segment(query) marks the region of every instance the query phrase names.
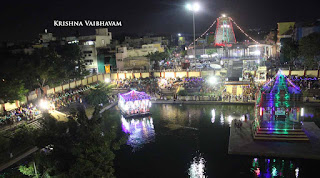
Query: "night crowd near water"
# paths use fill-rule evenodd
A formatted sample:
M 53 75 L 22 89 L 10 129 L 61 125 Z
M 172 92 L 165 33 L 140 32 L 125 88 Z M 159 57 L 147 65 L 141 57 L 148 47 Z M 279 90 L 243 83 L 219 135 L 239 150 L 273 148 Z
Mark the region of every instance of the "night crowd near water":
M 150 111 L 152 112 L 152 116 L 141 118 L 133 118 L 129 119 L 123 118 L 119 112 L 114 111 L 119 109 L 115 107 L 108 111 L 110 116 L 118 118 L 122 131 L 129 134 L 127 144 L 120 150 L 116 153 L 115 168 L 117 177 L 152 177 L 257 177 L 314 177 L 320 161 L 312 160 L 276 158 L 228 155 L 228 145 L 229 133 L 231 124 L 234 119 L 243 121 L 253 119 L 254 105 L 200 105 L 178 104 L 154 104 Z M 319 126 L 320 122 L 315 119 L 320 117 L 320 113 L 316 107 L 305 107 L 304 122 L 313 121 Z

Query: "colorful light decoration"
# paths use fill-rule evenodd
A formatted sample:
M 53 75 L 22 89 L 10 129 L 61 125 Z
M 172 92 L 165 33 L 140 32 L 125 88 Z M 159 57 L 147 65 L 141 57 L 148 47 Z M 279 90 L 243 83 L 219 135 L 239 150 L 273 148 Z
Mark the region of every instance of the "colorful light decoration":
M 218 20 L 215 20 L 204 33 L 201 34 L 200 37 L 199 37 L 194 41 L 197 41 L 201 38 L 206 34 L 207 34 L 207 33 L 213 26 L 216 22 Z M 193 45 L 193 41 L 192 43 L 190 43 L 188 47 L 192 46 Z
M 245 33 L 243 29 L 242 31 L 242 28 L 230 17 L 231 20 L 242 33 L 247 37 L 253 41 L 258 44 L 261 44 L 259 42 L 255 40 L 250 36 L 246 33 Z
M 137 115 L 141 114 L 145 114 L 149 113 L 149 110 L 151 106 L 151 102 L 150 99 L 151 97 L 144 92 L 140 92 L 133 90 L 127 93 L 119 94 L 119 100 L 118 105 L 122 112 L 123 113 L 127 115 L 125 116 Z

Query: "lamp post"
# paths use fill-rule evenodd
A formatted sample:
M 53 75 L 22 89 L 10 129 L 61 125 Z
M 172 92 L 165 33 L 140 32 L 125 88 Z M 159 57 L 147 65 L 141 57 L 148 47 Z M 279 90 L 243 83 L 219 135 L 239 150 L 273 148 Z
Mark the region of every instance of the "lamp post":
M 191 4 L 187 4 L 186 7 L 188 10 L 192 11 L 193 17 L 193 38 L 194 36 L 193 41 L 194 49 L 193 53 L 194 59 L 195 57 L 195 49 L 196 51 L 195 44 L 195 12 L 199 11 L 200 7 L 201 6 L 197 3 L 195 2 Z

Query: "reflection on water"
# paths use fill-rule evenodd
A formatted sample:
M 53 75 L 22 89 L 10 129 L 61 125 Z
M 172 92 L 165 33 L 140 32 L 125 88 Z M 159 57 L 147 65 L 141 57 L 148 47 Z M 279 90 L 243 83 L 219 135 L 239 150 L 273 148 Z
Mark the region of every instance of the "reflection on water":
M 294 162 L 286 160 L 272 159 L 262 159 L 254 158 L 252 162 L 252 166 L 251 170 L 253 173 L 255 177 L 267 178 L 282 177 L 280 178 L 290 177 L 294 177 L 298 178 L 299 176 L 299 167 Z
M 143 145 L 154 141 L 155 139 L 155 132 L 153 123 L 153 119 L 151 117 L 147 118 L 139 119 L 125 119 L 123 116 L 121 119 L 123 132 L 130 134 L 126 145 L 130 145 L 133 149 L 133 151 L 135 151 L 142 147 Z
M 205 159 L 200 155 L 195 157 L 194 157 L 192 162 L 191 163 L 189 170 L 189 171 L 188 175 L 189 173 L 190 178 L 203 178 L 207 177 L 205 175 Z
M 212 109 L 212 113 L 211 111 L 212 115 L 211 122 L 214 123 L 215 121 L 215 109 Z
M 130 134 L 127 143 L 136 152 L 131 154 L 132 149 L 127 147 L 117 158 L 117 177 L 129 177 L 128 172 L 133 175 L 142 175 L 136 177 L 148 177 L 148 175 L 160 175 L 156 177 L 257 177 L 261 178 L 270 177 L 305 177 L 314 172 L 314 169 L 319 161 L 311 162 L 305 162 L 298 160 L 253 158 L 249 156 L 245 156 L 239 157 L 227 154 L 229 133 L 229 126 L 233 119 L 248 120 L 252 120 L 254 113 L 254 106 L 232 105 L 191 105 L 183 104 L 179 105 L 161 104 L 154 104 L 151 109 L 152 118 L 136 119 L 126 119 L 122 118 L 117 115 L 117 119 L 122 122 L 122 131 Z M 304 107 L 304 119 L 310 121 L 311 119 L 309 113 L 314 115 L 314 121 L 317 122 L 316 118 L 320 118 L 320 112 L 318 108 Z M 225 165 L 231 166 L 232 171 L 220 168 Z M 194 150 L 200 150 L 203 155 L 198 154 L 194 157 Z M 155 139 L 155 127 L 157 130 L 157 139 Z M 142 149 L 138 149 L 145 145 L 149 145 Z M 150 144 L 150 142 L 158 142 L 155 144 Z

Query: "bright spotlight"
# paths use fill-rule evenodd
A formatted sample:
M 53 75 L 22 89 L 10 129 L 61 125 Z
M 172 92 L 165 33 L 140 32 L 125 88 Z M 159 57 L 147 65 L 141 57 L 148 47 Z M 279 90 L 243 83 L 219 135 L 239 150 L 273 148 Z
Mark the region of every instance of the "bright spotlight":
M 226 15 L 224 14 L 222 14 L 222 17 L 226 17 Z
M 188 10 L 192 10 L 192 8 L 191 4 L 187 4 L 186 7 Z
M 39 104 L 40 108 L 45 109 L 49 109 L 49 105 L 48 101 L 47 101 L 43 99 L 41 99 Z
M 110 83 L 110 78 L 105 78 L 105 82 L 108 83 Z
M 181 35 L 181 33 L 178 33 L 179 38 Z
M 254 51 L 254 55 L 259 56 L 260 56 L 261 52 L 259 50 L 255 50 L 257 51 Z
M 199 3 L 196 2 L 192 4 L 186 4 L 186 8 L 191 11 L 196 12 L 200 10 L 200 6 Z
M 194 3 L 193 6 L 193 11 L 197 12 L 198 10 L 199 12 L 200 7 L 201 6 L 197 3 Z
M 217 78 L 215 76 L 211 76 L 209 79 L 209 83 L 213 85 L 217 83 Z

